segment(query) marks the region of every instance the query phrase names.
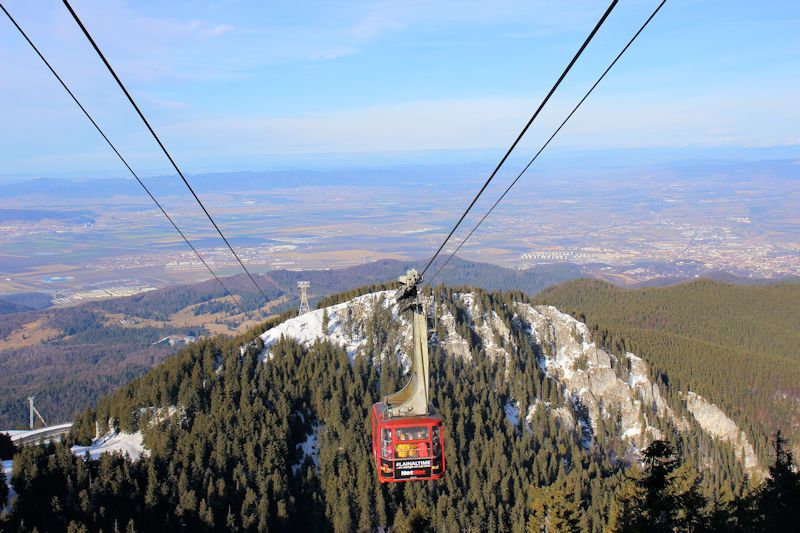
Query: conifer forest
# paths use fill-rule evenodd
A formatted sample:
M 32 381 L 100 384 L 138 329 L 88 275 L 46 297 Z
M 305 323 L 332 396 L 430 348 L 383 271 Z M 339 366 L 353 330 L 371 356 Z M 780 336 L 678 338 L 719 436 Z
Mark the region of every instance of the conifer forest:
M 376 531 L 722 531 L 790 531 L 800 512 L 800 481 L 791 446 L 779 429 L 763 437 L 764 473 L 747 472 L 729 444 L 710 438 L 696 426 L 680 430 L 668 420 L 656 419 L 661 436 L 634 453 L 608 417 L 587 443 L 585 434 L 563 423 L 554 413 L 567 404 L 562 386 L 539 365 L 540 349 L 521 336 L 515 339 L 513 357 L 505 359 L 486 357 L 486 340 L 468 326 L 469 311 L 458 295 L 466 290 L 439 286 L 434 296 L 454 311 L 455 325 L 469 344 L 471 359 L 448 356 L 439 340 L 447 336 L 441 321 L 431 325 L 431 400 L 443 419 L 447 470 L 443 481 L 378 484 L 370 444 L 369 409 L 383 394 L 399 389 L 405 379 L 402 359 L 386 354 L 399 334 L 390 309 L 376 304 L 356 334 L 366 339 L 361 354 L 385 354 L 381 357 L 349 356 L 344 348 L 323 339 L 306 346 L 288 337 L 271 346 L 267 358 L 258 334 L 296 315 L 288 312 L 236 338 L 214 337 L 189 346 L 77 417 L 68 442 L 17 449 L 11 478 L 16 495 L 0 523 L 6 531 Z M 680 412 L 680 388 L 668 383 L 672 360 L 659 358 L 654 341 L 620 325 L 620 320 L 611 314 L 607 326 L 595 324 L 598 339 L 611 354 L 634 348 L 657 359 L 658 385 L 673 408 Z M 89 444 L 99 427 L 116 431 L 142 434 L 147 453 L 138 459 L 116 453 L 90 460 L 71 451 L 72 443 Z M 514 320 L 513 301 L 532 301 L 522 293 L 471 290 L 482 310 L 494 312 L 509 327 Z M 504 409 L 511 398 L 525 406 L 538 400 L 549 405 L 524 419 L 511 420 Z M 720 336 L 739 317 L 723 313 L 711 320 Z M 374 286 L 321 302 L 327 306 L 379 288 Z M 741 289 L 720 285 L 713 289 L 723 299 L 733 299 Z M 783 342 L 774 338 L 747 349 L 766 350 Z M 661 299 L 682 298 L 682 290 L 670 289 Z M 748 290 L 748 302 L 759 299 L 759 288 Z M 692 367 L 687 365 L 674 373 L 685 377 Z M 557 290 L 539 298 L 550 301 L 560 294 Z

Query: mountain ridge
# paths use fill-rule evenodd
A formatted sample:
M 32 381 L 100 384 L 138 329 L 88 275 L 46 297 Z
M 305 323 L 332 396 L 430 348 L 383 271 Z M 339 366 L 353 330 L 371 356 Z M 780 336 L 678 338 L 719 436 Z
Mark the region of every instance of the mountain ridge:
M 12 517 L 50 530 L 66 528 L 69 520 L 103 530 L 118 522 L 137 529 L 218 530 L 297 529 L 342 531 L 405 528 L 413 520 L 449 529 L 523 530 L 542 517 L 539 506 L 580 517 L 580 528 L 599 533 L 612 525 L 618 495 L 638 474 L 642 445 L 659 436 L 668 439 L 681 466 L 675 478 L 695 492 L 698 518 L 741 525 L 743 518 L 734 511 L 750 493 L 754 474 L 732 441 L 709 435 L 676 389 L 630 352 L 600 346 L 606 336 L 553 307 L 537 304 L 523 293 L 437 288 L 433 300 L 439 312 L 431 339 L 431 399 L 443 418 L 447 471 L 443 482 L 384 487 L 376 482 L 370 447 L 368 414 L 371 404 L 403 384 L 410 345 L 403 319 L 392 309 L 390 292 L 332 299 L 331 306 L 298 317 L 288 313 L 233 339 L 217 336 L 188 346 L 76 418 L 72 436 L 82 444 L 90 444 L 98 426 L 105 435 L 89 453 L 107 441 L 133 441 L 139 430 L 142 454 L 136 459 L 106 453 L 87 463 L 68 448 L 23 450 L 15 459 L 14 483 L 22 503 Z M 57 501 L 59 511 L 34 511 L 31 502 Z M 695 397 L 691 400 L 717 416 L 712 404 Z M 88 471 L 95 484 L 92 490 L 85 489 Z M 53 482 L 42 484 L 40 472 Z
M 438 314 L 443 328 L 436 330 L 430 343 L 441 347 L 446 356 L 467 359 L 482 357 L 510 359 L 517 348 L 510 328 L 526 332 L 537 356 L 539 366 L 562 385 L 572 404 L 572 412 L 562 413 L 561 420 L 569 419 L 573 429 L 582 427 L 592 433 L 613 408 L 619 410 L 619 435 L 637 444 L 638 449 L 646 447 L 652 440 L 665 438 L 666 434 L 646 420 L 648 416 L 666 417 L 680 430 L 689 426 L 685 416 L 691 416 L 709 436 L 731 443 L 745 467 L 754 475 L 763 477 L 765 472 L 744 432 L 718 407 L 692 391 L 688 391 L 682 415 L 675 415 L 657 383 L 651 380 L 649 367 L 643 359 L 629 352 L 615 356 L 596 346 L 589 329 L 585 324 L 551 306 L 533 306 L 525 302 L 511 301 L 513 315 L 507 325 L 494 310 L 481 309 L 479 294 L 454 293 L 464 306 L 466 325 L 481 338 L 480 354 L 476 353 L 458 330 L 456 318 L 457 309 L 437 302 L 428 312 Z M 408 367 L 408 352 L 411 342 L 409 325 L 397 312 L 392 290 L 358 296 L 345 302 L 322 308 L 287 320 L 259 335 L 264 344 L 261 361 L 270 361 L 269 348 L 282 338 L 292 338 L 306 347 L 320 340 L 342 346 L 352 361 L 357 357 L 381 358 L 386 353 L 374 354 L 368 342 L 366 325 L 376 308 L 392 310 L 391 316 L 402 336 L 391 350 Z M 530 420 L 542 401 L 525 406 L 526 422 Z M 627 366 L 627 372 L 619 366 Z
M 84 303 L 71 307 L 61 307 L 36 310 L 20 309 L 14 302 L 5 307 L 0 296 L 0 309 L 21 311 L 0 314 L 0 364 L 5 364 L 7 371 L 0 375 L 0 386 L 7 394 L 0 402 L 0 427 L 14 427 L 27 422 L 27 395 L 38 395 L 37 404 L 50 422 L 67 420 L 99 396 L 141 374 L 175 351 L 167 346 L 152 344 L 166 337 L 204 336 L 222 332 L 234 335 L 257 323 L 246 319 L 232 302 L 225 300 L 225 293 L 214 279 L 195 284 L 169 287 L 132 296 Z M 297 307 L 296 283 L 301 280 L 311 281 L 311 304 L 326 295 L 347 291 L 370 283 L 381 284 L 398 276 L 418 263 L 389 260 L 344 269 L 307 271 L 278 270 L 254 276 L 271 300 L 266 305 L 245 274 L 224 279 L 225 284 L 238 296 L 243 306 L 260 321 Z M 498 266 L 455 259 L 442 273 L 440 280 L 460 284 L 482 280 L 482 284 L 490 288 L 536 291 L 550 284 L 580 276 L 580 270 L 574 266 L 549 266 L 522 272 L 513 272 Z M 41 306 L 40 298 L 33 294 L 9 299 Z

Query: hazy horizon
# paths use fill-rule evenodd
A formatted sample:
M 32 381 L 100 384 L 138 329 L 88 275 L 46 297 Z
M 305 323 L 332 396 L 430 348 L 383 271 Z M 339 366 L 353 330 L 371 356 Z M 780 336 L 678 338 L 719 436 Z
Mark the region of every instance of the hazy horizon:
M 746 163 L 800 159 L 800 144 L 763 147 L 698 147 L 598 148 L 553 148 L 544 153 L 530 172 L 537 170 L 570 172 L 588 167 L 609 168 L 627 168 L 668 165 L 693 165 Z M 197 176 L 216 174 L 256 173 L 263 172 L 318 172 L 352 170 L 374 170 L 426 168 L 450 168 L 473 167 L 486 170 L 487 176 L 502 155 L 500 150 L 434 150 L 410 152 L 319 154 L 301 159 L 276 160 L 267 166 L 224 168 L 199 168 L 186 174 Z M 0 183 L 11 184 L 40 179 L 88 180 L 97 179 L 133 179 L 128 171 L 124 167 L 104 170 L 78 170 L 67 172 L 24 173 L 0 174 Z M 508 166 L 522 167 L 527 161 L 527 155 L 519 154 L 509 159 Z M 178 178 L 177 174 L 168 172 L 139 175 L 145 178 Z

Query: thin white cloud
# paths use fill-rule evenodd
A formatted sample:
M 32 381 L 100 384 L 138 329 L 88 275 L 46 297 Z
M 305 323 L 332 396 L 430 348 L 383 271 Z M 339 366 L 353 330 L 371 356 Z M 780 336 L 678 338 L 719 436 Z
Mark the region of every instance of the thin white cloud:
M 209 38 L 218 37 L 224 34 L 235 30 L 237 28 L 235 26 L 228 24 L 222 24 L 218 25 L 215 25 L 199 29 L 201 36 Z
M 397 31 L 405 28 L 406 24 L 387 14 L 382 12 L 371 12 L 362 18 L 350 31 L 353 36 L 361 41 L 374 39 L 386 31 Z
M 183 139 L 182 144 L 189 150 L 222 150 L 220 155 L 245 154 L 279 154 L 484 149 L 507 146 L 538 103 L 528 98 L 474 98 L 440 101 L 422 101 L 347 109 L 332 112 L 280 117 L 222 117 L 179 122 L 170 126 L 171 136 Z M 649 101 L 634 102 L 608 96 L 586 104 L 553 142 L 552 147 L 645 147 L 660 146 L 781 145 L 793 143 L 797 136 L 792 127 L 772 125 L 772 133 L 767 139 L 763 134 L 774 114 L 774 104 L 766 102 L 751 111 L 752 116 L 738 117 L 735 111 L 741 107 L 736 99 L 719 99 L 712 108 L 701 109 L 681 103 L 655 105 Z M 557 102 L 544 112 L 521 146 L 521 154 L 533 154 L 567 114 L 572 104 L 567 100 Z M 789 111 L 799 122 L 800 111 Z M 728 120 L 720 121 L 719 116 L 728 116 Z
M 192 137 L 203 147 L 227 145 L 245 151 L 268 153 L 335 152 L 361 152 L 479 148 L 498 145 L 508 137 L 508 122 L 519 122 L 520 111 L 525 111 L 527 101 L 512 99 L 469 99 L 462 100 L 419 102 L 382 106 L 367 107 L 293 117 L 230 117 L 196 120 L 175 124 L 169 128 L 176 137 Z

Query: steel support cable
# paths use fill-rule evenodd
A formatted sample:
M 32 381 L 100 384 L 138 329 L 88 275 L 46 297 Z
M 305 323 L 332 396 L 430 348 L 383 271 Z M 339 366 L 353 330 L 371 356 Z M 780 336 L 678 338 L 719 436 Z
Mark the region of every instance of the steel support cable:
M 425 274 L 454 233 L 458 228 L 484 191 L 515 148 L 555 91 L 566 76 L 617 4 L 619 0 L 613 0 L 593 29 L 562 73 L 514 141 L 501 160 L 478 192 L 453 228 L 435 253 L 431 258 L 421 273 L 421 278 Z
M 120 153 L 104 132 L 55 70 L 4 6 L 0 2 L 0 8 L 22 36 L 36 53 L 72 99 L 135 179 L 191 249 L 206 268 L 236 304 L 247 318 L 251 318 L 240 302 L 232 293 L 215 273 L 171 217 L 166 211 Z
M 228 240 L 224 235 L 170 154 L 118 76 L 80 19 L 67 0 L 63 0 L 63 2 L 86 37 L 119 86 L 143 122 L 190 192 L 231 252 L 257 289 L 266 301 L 270 300 L 255 280 Z
M 599 84 L 638 37 L 667 1 L 662 0 L 653 12 L 605 70 L 583 97 L 562 122 L 559 126 L 506 189 L 503 193 L 469 233 L 430 279 L 430 284 L 446 266 L 478 228 L 493 211 L 530 167 L 581 106 Z

